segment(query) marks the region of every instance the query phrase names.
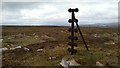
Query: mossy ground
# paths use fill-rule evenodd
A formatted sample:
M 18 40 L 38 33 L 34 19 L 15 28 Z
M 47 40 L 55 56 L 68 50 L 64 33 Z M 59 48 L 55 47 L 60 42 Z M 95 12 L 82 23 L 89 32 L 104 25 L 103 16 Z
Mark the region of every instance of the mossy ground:
M 74 58 L 77 62 L 84 66 L 94 66 L 96 62 L 96 61 L 100 61 L 102 64 L 106 65 L 106 63 L 107 63 L 112 66 L 116 66 L 118 62 L 118 55 L 117 53 L 118 49 L 117 42 L 117 38 L 118 38 L 116 34 L 118 33 L 116 28 L 105 28 L 87 27 L 81 27 L 81 29 L 83 33 L 83 35 L 88 45 L 90 51 L 87 51 L 78 33 L 76 33 L 76 36 L 78 36 L 79 40 L 75 42 L 77 42 L 79 46 L 74 48 L 78 50 L 77 53 L 74 55 L 70 55 L 70 54 L 67 50 L 70 46 L 67 45 L 67 42 L 69 42 L 68 36 L 71 34 L 66 30 L 70 27 L 67 27 L 30 27 L 11 27 L 5 27 L 5 26 L 2 28 L 3 32 L 3 42 L 2 47 L 7 47 L 5 46 L 13 44 L 13 46 L 8 46 L 10 47 L 19 46 L 17 45 L 25 46 L 38 43 L 42 45 L 47 47 L 43 48 L 43 52 L 25 52 L 19 51 L 7 52 L 3 52 L 3 65 L 18 66 L 58 66 L 64 56 L 65 57 Z M 108 42 L 111 41 L 115 42 L 115 44 L 105 44 L 103 43 Z M 48 58 L 51 56 L 55 56 L 57 58 L 51 60 Z M 18 35 L 16 38 L 8 39 L 9 38 L 14 36 L 12 35 Z M 50 37 L 51 38 L 44 38 L 40 36 L 43 36 L 46 35 Z M 96 37 L 92 36 L 95 34 L 99 34 L 100 37 Z M 36 38 L 34 34 L 33 36 L 34 33 L 38 36 L 36 40 Z M 44 44 L 40 41 L 45 41 Z M 55 41 L 56 42 L 51 42 L 51 41 Z M 26 35 L 23 36 L 23 33 L 24 34 Z M 33 49 L 36 47 L 32 47 Z M 20 36 L 19 34 L 21 34 Z M 108 54 L 109 53 L 111 54 Z

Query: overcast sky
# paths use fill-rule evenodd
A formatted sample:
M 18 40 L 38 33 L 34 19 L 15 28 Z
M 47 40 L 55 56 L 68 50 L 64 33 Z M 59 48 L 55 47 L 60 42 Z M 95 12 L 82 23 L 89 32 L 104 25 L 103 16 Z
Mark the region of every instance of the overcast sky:
M 119 0 L 87 0 L 76 0 L 73 2 L 66 0 L 67 1 L 60 0 L 62 1 L 56 1 L 50 0 L 46 1 L 41 1 L 37 2 L 34 0 L 35 1 L 33 2 L 2 2 L 2 25 L 68 25 L 70 24 L 66 21 L 69 19 L 71 15 L 72 14 L 68 12 L 69 7 L 70 8 L 79 8 L 79 12 L 75 13 L 76 14 L 76 18 L 79 20 L 79 24 L 87 24 L 104 23 L 108 23 L 117 22 L 118 20 L 118 2 Z

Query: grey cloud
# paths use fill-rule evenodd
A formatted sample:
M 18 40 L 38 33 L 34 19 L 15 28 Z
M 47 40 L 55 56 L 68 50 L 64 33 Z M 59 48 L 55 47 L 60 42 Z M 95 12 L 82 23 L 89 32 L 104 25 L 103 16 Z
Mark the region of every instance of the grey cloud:
M 29 9 L 37 8 L 37 6 L 41 3 L 33 2 L 3 2 L 2 4 L 2 8 L 3 10 L 14 11 L 28 8 Z
M 77 2 L 73 3 L 67 2 L 4 2 L 3 5 L 3 10 L 5 13 L 3 14 L 4 18 L 4 20 L 5 20 L 7 21 L 2 24 L 20 24 L 19 22 L 23 22 L 21 24 L 50 24 L 48 25 L 52 24 L 59 25 L 64 24 L 66 25 L 65 21 L 66 22 L 67 22 L 66 19 L 68 19 L 70 15 L 71 14 L 67 12 L 68 8 L 73 7 L 73 8 L 75 7 L 80 8 L 79 11 L 80 9 L 79 13 L 76 14 L 77 18 L 81 20 L 83 22 L 89 22 L 87 23 L 94 22 L 106 22 L 110 21 L 112 22 L 116 21 L 117 15 L 117 4 L 111 0 L 108 2 L 104 2 L 93 0 L 92 1 L 94 2 Z M 22 20 L 21 17 L 23 17 L 20 12 L 21 11 L 25 9 L 26 10 L 27 8 L 30 12 L 31 11 L 35 9 L 40 9 L 44 12 L 42 9 L 45 6 L 50 6 L 51 7 L 47 7 L 48 9 L 53 10 L 49 8 L 51 8 L 52 7 L 51 6 L 58 10 L 50 12 L 49 11 L 49 10 L 44 14 L 38 15 L 41 19 L 36 20 L 32 19 L 31 21 L 31 18 L 27 18 L 26 20 Z M 16 20 L 13 22 L 9 22 L 9 20 Z M 89 12 L 90 11 L 92 12 Z M 51 20 L 52 19 L 54 20 Z
M 98 0 L 100 1 L 96 0 L 3 0 L 3 2 L 118 2 L 120 0 L 106 0 L 102 1 L 104 0 Z

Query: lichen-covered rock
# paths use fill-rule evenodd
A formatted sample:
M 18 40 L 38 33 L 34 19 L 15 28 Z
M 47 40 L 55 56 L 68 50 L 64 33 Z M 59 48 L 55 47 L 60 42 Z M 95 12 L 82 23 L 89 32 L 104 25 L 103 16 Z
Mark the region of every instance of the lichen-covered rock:
M 71 58 L 63 58 L 61 62 L 60 61 L 60 65 L 64 67 L 65 68 L 66 66 L 66 68 L 70 66 L 80 66 L 80 64 L 76 62 L 73 58 L 69 59 Z

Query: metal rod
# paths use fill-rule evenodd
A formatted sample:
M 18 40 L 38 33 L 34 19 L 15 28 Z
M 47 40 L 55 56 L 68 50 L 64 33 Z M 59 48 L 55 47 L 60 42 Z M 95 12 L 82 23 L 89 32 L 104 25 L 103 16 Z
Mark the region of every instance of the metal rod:
M 75 54 L 74 53 L 73 49 L 74 51 L 74 39 L 71 39 L 71 44 L 72 42 L 71 49 L 71 55 Z M 71 36 L 74 37 L 74 22 L 71 23 L 71 28 L 73 29 L 71 33 Z M 74 18 L 74 12 L 72 12 L 72 16 L 71 16 L 73 20 Z
M 77 22 L 76 21 L 76 25 L 82 38 L 84 43 L 87 50 L 89 51 L 89 50 L 85 41 L 81 31 Z

